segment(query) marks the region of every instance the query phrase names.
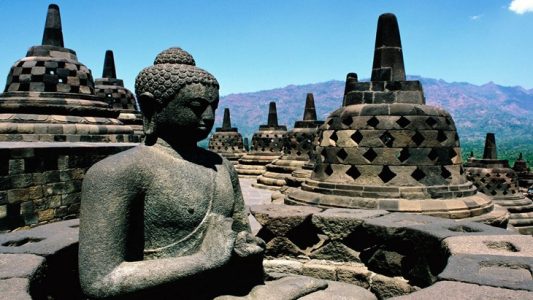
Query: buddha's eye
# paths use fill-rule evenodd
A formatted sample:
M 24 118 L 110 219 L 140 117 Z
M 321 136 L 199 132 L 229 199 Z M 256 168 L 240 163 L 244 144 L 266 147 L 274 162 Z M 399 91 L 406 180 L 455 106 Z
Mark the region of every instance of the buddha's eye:
M 207 103 L 206 101 L 198 100 L 191 100 L 188 105 L 195 113 L 200 114 L 205 110 Z

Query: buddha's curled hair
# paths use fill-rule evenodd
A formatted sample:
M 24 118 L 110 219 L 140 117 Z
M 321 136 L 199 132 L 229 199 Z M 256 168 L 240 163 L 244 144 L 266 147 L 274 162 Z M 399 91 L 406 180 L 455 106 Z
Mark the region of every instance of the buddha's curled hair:
M 188 53 L 180 48 L 170 48 L 158 54 L 152 66 L 145 68 L 137 75 L 135 83 L 135 90 L 137 97 L 144 93 L 148 92 L 154 95 L 154 99 L 160 99 L 165 104 L 169 102 L 172 98 L 182 88 L 187 84 L 198 83 L 205 85 L 219 87 L 219 85 L 215 77 L 208 72 L 195 66 L 194 58 Z

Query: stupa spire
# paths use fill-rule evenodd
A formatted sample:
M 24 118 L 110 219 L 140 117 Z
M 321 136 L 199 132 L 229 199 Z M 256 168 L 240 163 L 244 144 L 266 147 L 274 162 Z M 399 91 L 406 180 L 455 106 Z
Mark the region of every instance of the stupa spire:
M 229 108 L 225 108 L 224 111 L 223 121 L 222 128 L 223 129 L 227 130 L 231 128 L 231 125 L 230 112 Z
M 378 21 L 375 45 L 374 57 L 372 70 L 371 81 L 406 81 L 401 41 L 398 23 L 395 15 L 390 13 L 380 15 Z
M 485 143 L 484 151 L 483 155 L 483 159 L 497 159 L 497 151 L 496 146 L 495 137 L 494 133 L 487 133 Z
M 277 114 L 276 103 L 272 101 L 269 104 L 268 123 L 267 123 L 269 127 L 278 127 L 278 121 Z
M 316 110 L 315 108 L 314 97 L 312 93 L 307 93 L 305 106 L 303 120 L 306 121 L 316 121 L 317 119 Z
M 111 50 L 107 50 L 105 54 L 104 66 L 102 76 L 104 78 L 116 79 L 116 72 L 114 58 L 113 51 Z
M 50 4 L 48 8 L 46 20 L 45 27 L 43 35 L 42 45 L 47 45 L 51 46 L 64 47 L 63 37 L 62 30 L 60 13 L 58 5 L 54 4 Z

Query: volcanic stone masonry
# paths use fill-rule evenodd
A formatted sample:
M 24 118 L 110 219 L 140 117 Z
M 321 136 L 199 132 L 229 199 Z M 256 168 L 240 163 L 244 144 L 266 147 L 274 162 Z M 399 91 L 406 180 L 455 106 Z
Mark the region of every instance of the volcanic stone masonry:
M 25 57 L 16 62 L 9 71 L 5 91 L 0 97 L 0 141 L 93 142 L 139 142 L 139 136 L 133 134 L 131 127 L 125 126 L 116 119 L 120 112 L 112 108 L 94 93 L 94 84 L 90 69 L 78 61 L 75 51 L 63 47 L 59 6 L 51 4 L 48 10 L 42 45 L 31 47 Z
M 209 141 L 208 148 L 210 150 L 216 152 L 220 154 L 235 164 L 238 163 L 238 159 L 244 155 L 245 153 L 243 142 L 243 139 L 237 128 L 231 127 L 231 123 L 230 112 L 229 108 L 225 108 L 224 111 L 223 122 L 222 127 L 216 128 L 216 132 L 212 135 Z
M 520 152 L 519 156 L 515 162 L 512 169 L 517 173 L 519 187 L 526 188 L 526 189 L 531 186 L 533 185 L 533 172 L 531 172 L 528 166 L 526 161 L 523 158 L 522 152 L 521 154 Z
M 140 135 L 134 133 L 131 127 L 123 124 L 118 118 L 120 111 L 111 107 L 101 98 L 94 94 L 94 84 L 90 69 L 78 61 L 75 51 L 64 47 L 59 7 L 53 3 L 48 9 L 42 45 L 30 47 L 25 57 L 16 62 L 10 69 L 4 93 L 0 97 L 0 230 L 10 230 L 21 227 L 31 226 L 78 216 L 81 182 L 88 167 L 106 156 L 128 149 L 140 141 Z
M 117 79 L 113 52 L 110 50 L 106 50 L 102 78 L 95 79 L 95 95 L 102 98 L 112 107 L 120 111 L 118 118 L 121 122 L 131 127 L 136 134 L 143 135 L 143 126 L 142 115 L 136 103 L 135 97 L 131 91 L 124 87 L 124 83 L 122 79 Z
M 518 180 L 516 172 L 510 168 L 507 160 L 499 160 L 497 157 L 497 151 L 495 137 L 494 133 L 487 133 L 484 147 L 483 159 L 472 159 L 467 166 L 466 171 L 466 177 L 477 186 L 478 190 L 493 199 L 495 203 L 507 209 L 510 213 L 509 223 L 518 229 L 521 234 L 533 234 L 533 204 L 532 200 L 527 198 L 519 191 Z
M 263 174 L 266 170 L 265 166 L 280 156 L 281 156 L 283 144 L 287 134 L 287 129 L 285 125 L 278 125 L 277 112 L 275 102 L 270 102 L 269 106 L 268 121 L 266 125 L 260 125 L 258 131 L 252 136 L 252 147 L 251 151 L 240 158 L 238 163 L 235 168 L 240 176 L 255 176 Z
M 477 191 L 475 186 L 466 179 L 462 166 L 459 140 L 452 117 L 443 109 L 426 105 L 420 81 L 406 81 L 399 29 L 396 18 L 392 13 L 379 16 L 371 82 L 357 82 L 354 76 L 349 84 L 343 107 L 331 113 L 322 127 L 317 149 L 318 159 L 311 177 L 298 188 L 289 188 L 284 201 L 289 204 L 304 204 L 325 207 L 361 208 L 425 214 L 453 219 L 468 218 L 504 226 L 508 213 L 500 208 L 495 210 L 491 199 Z
M 257 183 L 253 185 L 256 187 L 272 189 L 278 189 L 286 184 L 286 178 L 291 177 L 291 174 L 298 169 L 301 169 L 304 165 L 309 163 L 312 158 L 318 127 L 325 122 L 317 120 L 313 94 L 309 92 L 306 97 L 306 101 L 304 111 L 303 120 L 295 122 L 294 128 L 288 132 L 283 149 L 283 155 L 266 166 L 266 172 L 257 178 Z

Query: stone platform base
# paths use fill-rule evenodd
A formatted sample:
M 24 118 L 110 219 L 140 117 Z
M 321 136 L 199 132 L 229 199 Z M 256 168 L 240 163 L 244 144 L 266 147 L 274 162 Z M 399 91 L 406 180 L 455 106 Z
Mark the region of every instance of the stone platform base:
M 266 165 L 270 163 L 279 157 L 279 155 L 254 154 L 253 154 L 247 154 L 239 159 L 239 163 L 234 167 L 239 175 L 259 175 L 263 174 L 266 170 Z

